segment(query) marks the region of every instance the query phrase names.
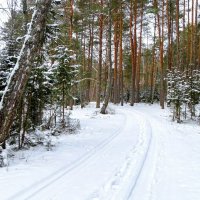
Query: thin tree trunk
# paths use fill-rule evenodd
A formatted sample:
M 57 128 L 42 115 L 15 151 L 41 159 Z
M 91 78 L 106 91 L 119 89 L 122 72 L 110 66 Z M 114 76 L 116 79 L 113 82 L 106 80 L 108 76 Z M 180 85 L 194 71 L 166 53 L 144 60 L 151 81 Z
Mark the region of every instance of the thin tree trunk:
M 142 41 L 143 25 L 143 6 L 144 6 L 143 2 L 144 4 L 143 0 L 142 1 L 140 16 L 140 32 L 139 45 L 138 60 L 137 68 L 136 79 L 136 101 L 137 103 L 140 102 L 140 71 L 141 63 L 142 45 Z
M 74 48 L 73 47 L 73 26 L 74 10 L 74 0 L 68 0 L 70 1 L 66 1 L 65 10 L 66 23 L 67 25 L 69 24 L 69 29 L 67 26 L 68 36 L 68 44 L 70 49 Z M 71 110 L 73 110 L 74 100 L 72 97 L 73 95 L 73 88 L 74 90 L 73 86 L 71 90 L 70 89 L 71 97 L 68 104 L 69 104 Z M 69 65 L 72 65 L 73 63 L 73 61 L 70 61 Z M 67 19 L 69 19 L 69 23 L 68 20 Z
M 191 47 L 190 51 L 191 49 L 190 55 L 190 59 L 191 69 L 192 67 L 191 72 L 194 66 L 194 0 L 192 0 L 192 12 L 191 10 L 192 14 L 192 18 L 191 31 Z
M 197 46 L 196 59 L 197 69 L 200 69 L 200 36 L 198 30 L 197 26 L 198 28 L 198 14 L 200 6 L 199 2 L 200 1 L 196 0 L 196 15 L 195 19 L 197 20 L 195 22 L 196 26 L 195 24 L 196 30 L 196 42 Z
M 102 53 L 103 41 L 102 43 L 103 35 L 103 20 L 104 18 L 102 13 L 101 12 L 99 19 L 99 58 L 98 73 L 97 89 L 96 99 L 97 97 L 96 104 L 96 108 L 100 108 L 101 93 L 102 77 Z M 103 8 L 103 0 L 101 0 L 101 5 Z
M 194 59 L 195 69 L 198 69 L 197 64 L 198 66 L 198 59 L 197 55 L 198 47 L 198 27 L 197 29 L 198 25 L 198 0 L 196 0 L 195 11 L 195 26 L 194 41 L 195 46 L 194 49 Z
M 115 91 L 113 91 L 114 97 L 114 102 L 115 104 L 118 103 L 118 49 L 119 45 L 118 34 L 118 18 L 115 22 L 114 29 L 114 86 L 113 90 Z
M 185 29 L 185 23 L 186 9 L 186 0 L 184 0 L 183 5 L 183 32 Z
M 24 30 L 26 34 L 27 31 L 28 17 L 27 4 L 27 0 L 22 0 L 23 11 L 24 19 Z
M 63 129 L 65 125 L 65 84 L 63 81 L 62 86 L 62 119 Z
M 73 22 L 74 10 L 73 5 L 74 7 L 74 0 L 70 0 L 70 23 L 69 36 L 70 40 L 72 40 L 73 30 Z
M 162 21 L 160 26 L 160 16 L 158 11 L 157 16 L 158 28 L 159 40 L 160 57 L 160 105 L 163 110 L 164 108 L 164 78 L 163 61 L 163 38 L 164 40 L 163 36 L 164 17 L 164 2 L 163 0 L 162 9 L 162 19 L 161 19 Z M 158 10 L 158 5 L 157 0 L 154 0 L 155 9 L 156 7 Z
M 190 41 L 191 43 L 190 38 L 191 40 L 190 36 L 191 32 L 190 34 L 190 25 L 189 27 L 190 21 L 190 1 L 188 0 L 188 28 L 187 41 L 188 41 L 187 44 L 187 71 L 189 69 L 190 61 L 190 46 L 191 48 Z
M 107 84 L 105 97 L 103 105 L 100 112 L 103 114 L 106 114 L 106 110 L 108 105 L 111 93 L 112 83 L 112 52 L 111 43 L 112 31 L 112 27 L 111 10 L 111 0 L 109 0 L 108 5 L 108 55 L 109 61 L 108 78 L 108 82 Z
M 188 69 L 187 68 L 186 66 L 185 68 L 185 64 L 187 66 L 187 57 L 186 58 L 187 52 L 187 44 L 186 37 L 185 33 L 183 35 L 183 46 L 181 47 L 182 51 L 181 60 L 180 59 L 181 63 L 181 66 L 183 71 L 186 69 L 184 68 Z M 183 32 L 185 32 L 185 30 L 186 30 L 185 28 L 186 24 L 185 26 L 186 18 L 185 20 L 186 12 L 186 0 L 184 0 L 183 5 Z
M 135 0 L 134 3 L 134 66 L 133 71 L 134 71 L 133 75 L 134 85 L 134 91 L 133 89 L 134 93 L 133 91 L 134 97 L 134 101 L 135 103 L 136 93 L 136 72 L 138 67 L 137 64 L 137 0 Z
M 133 38 L 133 30 L 132 32 L 133 26 L 133 4 L 132 0 L 131 0 L 130 5 L 130 20 L 129 24 L 130 30 L 130 35 L 131 51 L 131 67 L 132 71 L 131 82 L 131 100 L 130 105 L 133 106 L 135 101 L 134 95 L 134 91 L 135 83 L 133 72 L 134 74 L 134 53 Z
M 93 62 L 94 48 L 94 15 L 93 13 L 92 22 L 91 37 L 91 48 L 90 63 L 90 77 L 92 80 L 92 72 Z M 91 90 L 89 93 L 89 102 L 90 100 L 91 99 L 93 95 L 91 94 Z M 92 84 L 90 80 L 90 86 L 91 88 L 91 84 Z
M 151 102 L 153 105 L 154 97 L 154 91 L 153 93 L 154 84 L 155 80 L 154 82 L 155 68 L 155 47 L 156 43 L 155 45 L 156 35 L 156 16 L 155 18 L 154 33 L 154 37 L 153 42 L 154 40 L 153 46 L 153 50 L 152 55 L 153 53 L 152 64 L 151 72 L 150 85 L 150 96 Z
M 171 30 L 172 32 L 171 27 L 171 7 L 170 9 L 171 0 L 167 0 L 167 17 L 168 33 L 168 69 L 171 70 L 172 70 L 172 53 L 171 38 Z
M 83 83 L 80 82 L 79 85 L 80 99 L 81 109 L 83 105 Z M 84 66 L 83 68 L 84 62 L 84 54 L 83 52 L 82 58 L 81 62 L 82 61 L 81 65 L 82 64 L 80 67 L 80 77 L 82 81 L 83 78 L 83 70 Z M 83 47 L 83 42 L 84 44 L 83 39 L 83 31 L 81 34 L 81 47 Z M 83 25 L 83 20 L 82 23 Z
M 89 24 L 89 38 L 91 39 L 89 39 L 88 60 L 88 67 L 87 72 L 88 76 L 87 85 L 87 97 L 86 95 L 87 102 L 90 102 L 91 85 L 92 70 L 93 54 L 93 37 L 94 21 L 94 17 L 93 15 L 93 19 L 92 23 Z
M 120 97 L 121 105 L 122 107 L 123 105 L 123 65 L 122 67 L 123 59 L 123 43 L 122 39 L 123 29 L 123 18 L 122 14 L 123 16 L 122 9 L 122 5 L 121 3 L 120 19 L 120 35 L 119 40 L 120 38 L 119 47 L 119 94 L 121 98 Z
M 179 40 L 180 36 L 179 31 L 179 0 L 176 0 L 176 38 L 177 52 L 177 56 L 176 60 L 177 58 L 176 65 L 179 70 L 180 64 L 180 58 L 179 45 L 180 47 L 179 42 L 180 44 Z
M 137 1 L 135 0 L 134 3 L 134 7 L 132 0 L 131 0 L 130 13 L 130 28 L 131 46 L 131 52 L 132 68 L 131 91 L 131 106 L 133 106 L 135 102 L 135 82 L 136 74 L 137 56 L 137 24 Z M 133 8 L 134 10 L 134 37 L 132 32 L 133 12 Z

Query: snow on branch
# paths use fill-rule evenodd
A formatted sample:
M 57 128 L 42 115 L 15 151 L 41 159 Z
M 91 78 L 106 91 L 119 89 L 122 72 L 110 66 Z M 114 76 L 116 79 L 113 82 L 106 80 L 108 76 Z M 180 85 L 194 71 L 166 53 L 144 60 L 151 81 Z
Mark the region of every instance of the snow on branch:
M 30 75 L 31 70 L 36 57 L 40 54 L 42 47 L 44 43 L 45 34 L 46 30 L 47 18 L 51 6 L 52 0 L 43 0 L 39 1 L 36 1 L 36 6 L 33 12 L 32 18 L 30 23 L 28 29 L 26 36 L 15 66 L 11 73 L 11 74 L 7 82 L 7 85 L 4 91 L 0 104 L 0 144 L 4 142 L 9 136 L 9 131 L 14 119 L 16 110 L 18 106 L 27 82 Z

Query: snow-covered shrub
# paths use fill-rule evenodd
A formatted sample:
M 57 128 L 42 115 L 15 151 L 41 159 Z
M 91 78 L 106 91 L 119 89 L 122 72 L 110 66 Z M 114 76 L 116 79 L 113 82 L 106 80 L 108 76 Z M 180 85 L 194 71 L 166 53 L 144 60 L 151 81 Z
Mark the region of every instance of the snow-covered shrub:
M 55 138 L 49 133 L 47 133 L 44 138 L 44 142 L 43 143 L 47 150 L 48 151 L 52 150 L 52 149 L 55 145 Z
M 69 118 L 67 122 L 67 124 L 66 129 L 67 133 L 74 134 L 72 133 L 77 133 L 77 132 L 80 128 L 80 121 L 77 119 Z
M 188 88 L 188 106 L 190 111 L 191 119 L 193 116 L 194 118 L 196 114 L 196 110 L 195 106 L 199 103 L 200 93 L 200 71 L 196 70 L 193 70 L 191 76 L 188 77 L 188 83 L 189 87 Z
M 169 71 L 167 75 L 167 102 L 168 106 L 171 106 L 173 110 L 173 120 L 177 120 L 177 122 L 181 123 L 181 112 L 182 106 L 187 100 L 187 95 L 188 83 L 186 82 L 182 73 L 176 69 L 173 71 Z
M 115 110 L 113 108 L 109 107 L 107 107 L 107 113 L 109 114 L 113 114 L 111 115 L 115 114 Z
M 4 167 L 8 165 L 8 161 L 7 150 L 2 149 L 2 147 L 0 147 L 0 167 Z
M 181 122 L 181 116 L 183 115 L 185 119 L 188 115 L 188 108 L 190 113 L 191 118 L 195 116 L 196 111 L 195 106 L 199 103 L 200 95 L 200 72 L 197 70 L 193 70 L 188 76 L 189 72 L 184 72 L 182 73 L 176 69 L 173 71 L 169 71 L 167 75 L 167 104 L 172 108 L 173 112 L 173 120 L 177 120 L 177 122 Z
M 142 102 L 149 103 L 158 102 L 160 98 L 160 96 L 159 92 L 155 87 L 155 91 L 151 91 L 151 88 L 147 88 L 143 89 L 140 93 L 140 101 Z

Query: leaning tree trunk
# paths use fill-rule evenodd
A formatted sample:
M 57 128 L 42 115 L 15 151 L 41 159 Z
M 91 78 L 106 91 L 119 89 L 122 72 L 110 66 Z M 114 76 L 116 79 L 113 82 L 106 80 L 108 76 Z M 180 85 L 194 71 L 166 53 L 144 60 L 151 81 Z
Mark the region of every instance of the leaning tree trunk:
M 42 0 L 37 3 L 36 8 L 33 14 L 31 22 L 29 26 L 27 34 L 16 64 L 10 76 L 6 87 L 0 103 L 0 144 L 4 142 L 9 136 L 9 131 L 13 121 L 16 111 L 24 90 L 31 71 L 32 65 L 35 59 L 39 54 L 45 39 L 45 34 L 47 19 L 47 15 L 50 9 L 51 4 L 52 0 Z

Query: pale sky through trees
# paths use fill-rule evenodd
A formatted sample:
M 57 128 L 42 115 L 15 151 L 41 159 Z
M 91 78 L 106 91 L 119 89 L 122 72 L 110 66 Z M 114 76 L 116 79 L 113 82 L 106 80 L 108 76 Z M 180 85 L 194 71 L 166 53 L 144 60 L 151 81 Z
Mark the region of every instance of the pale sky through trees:
M 11 1 L 13 0 L 0 0 L 0 27 L 2 26 L 4 22 L 6 22 L 9 16 L 9 10 L 6 9 L 10 6 L 7 5 L 11 4 Z M 153 33 L 153 25 L 152 28 L 149 30 L 152 35 Z M 200 15 L 200 8 L 198 11 L 198 15 Z M 18 3 L 22 0 L 17 0 L 17 4 Z M 145 35 L 144 36 L 144 38 L 146 38 L 145 40 L 148 40 Z M 194 5 L 196 4 L 196 0 L 194 1 Z M 191 1 L 190 3 L 190 9 L 191 7 Z M 186 21 L 187 19 L 187 13 L 186 15 Z M 144 42 L 147 44 L 147 41 Z M 190 15 L 190 19 L 191 21 L 191 17 Z M 199 20 L 200 22 L 200 18 L 198 18 Z M 0 45 L 1 47 L 1 43 L 0 41 Z M 142 33 L 144 34 L 146 33 Z M 181 0 L 180 1 L 181 3 Z
M 8 12 L 7 14 L 5 10 L 4 12 L 1 8 L 7 8 L 8 6 L 7 7 L 7 2 L 11 2 L 11 0 L 0 0 L 0 26 L 1 26 L 3 21 L 4 23 L 8 18 Z M 200 14 L 200 8 L 198 13 Z M 196 0 L 194 1 L 195 3 L 196 5 Z M 191 8 L 191 4 L 190 2 L 190 6 Z M 20 1 L 22 0 L 17 0 Z
M 3 9 L 6 8 L 7 8 L 7 0 L 0 0 L 0 27 L 4 21 L 5 23 L 8 18 L 8 13 Z

